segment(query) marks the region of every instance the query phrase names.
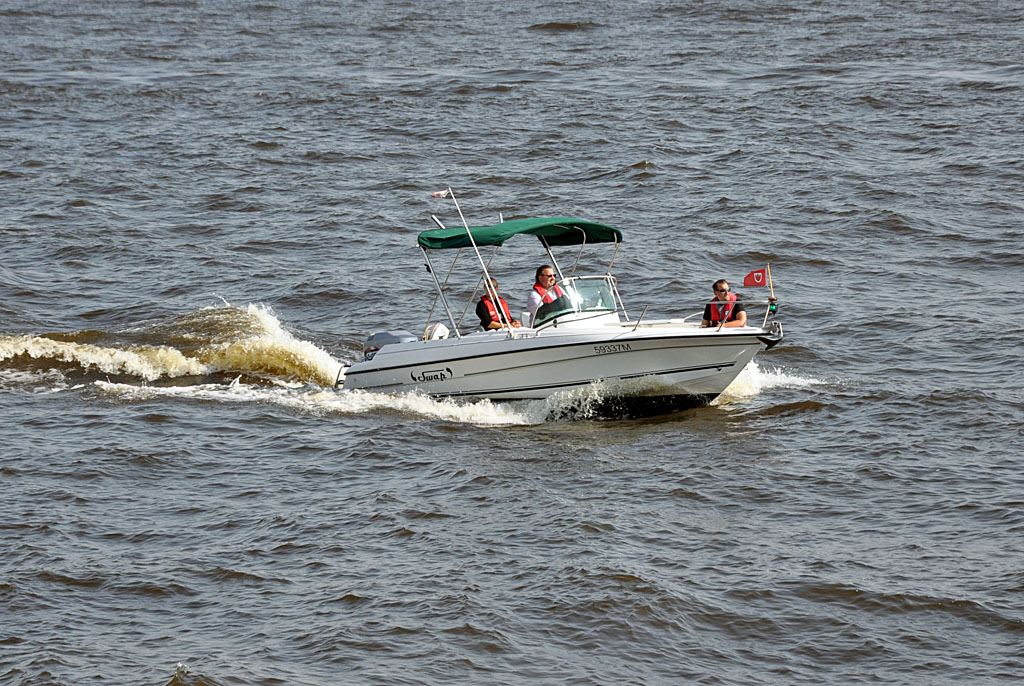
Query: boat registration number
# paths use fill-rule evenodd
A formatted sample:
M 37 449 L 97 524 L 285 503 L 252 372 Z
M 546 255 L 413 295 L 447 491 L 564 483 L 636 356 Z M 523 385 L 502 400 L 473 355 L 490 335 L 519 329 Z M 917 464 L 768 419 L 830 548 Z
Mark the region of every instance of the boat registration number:
M 631 351 L 631 346 L 627 343 L 617 343 L 613 344 L 599 345 L 594 346 L 594 351 L 598 355 Z

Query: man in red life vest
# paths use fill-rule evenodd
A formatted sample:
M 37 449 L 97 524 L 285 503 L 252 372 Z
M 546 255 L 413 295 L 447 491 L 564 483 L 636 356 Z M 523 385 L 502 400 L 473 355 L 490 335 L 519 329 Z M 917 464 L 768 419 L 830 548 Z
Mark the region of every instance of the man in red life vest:
M 543 304 L 551 303 L 557 298 L 564 295 L 563 291 L 556 283 L 556 275 L 552 267 L 548 265 L 543 265 L 536 270 L 535 284 L 528 296 L 527 309 L 531 316 L 531 321 L 534 319 L 538 308 Z
M 731 290 L 727 281 L 722 279 L 713 283 L 713 290 L 715 294 L 715 299 L 705 305 L 701 327 L 741 327 L 746 325 L 747 317 L 744 305 L 737 301 L 737 296 Z
M 476 307 L 476 313 L 484 329 L 498 329 L 507 327 L 507 322 L 511 322 L 512 328 L 519 328 L 521 325 L 519 321 L 512 319 L 507 302 L 498 296 L 498 282 L 491 277 L 490 282 L 490 289 L 486 289 Z M 494 301 L 496 297 L 501 310 L 500 315 Z

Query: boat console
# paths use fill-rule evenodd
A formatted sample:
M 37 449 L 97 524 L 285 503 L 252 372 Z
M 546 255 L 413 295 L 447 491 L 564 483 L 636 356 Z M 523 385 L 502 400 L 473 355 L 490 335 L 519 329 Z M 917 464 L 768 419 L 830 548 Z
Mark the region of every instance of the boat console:
M 588 325 L 597 325 L 609 322 L 616 323 L 620 321 L 617 304 L 617 294 L 614 277 L 606 276 L 581 276 L 562 279 L 558 284 L 564 294 L 550 303 L 541 304 L 533 319 L 533 328 L 538 328 L 548 325 L 564 325 L 573 322 L 584 322 Z

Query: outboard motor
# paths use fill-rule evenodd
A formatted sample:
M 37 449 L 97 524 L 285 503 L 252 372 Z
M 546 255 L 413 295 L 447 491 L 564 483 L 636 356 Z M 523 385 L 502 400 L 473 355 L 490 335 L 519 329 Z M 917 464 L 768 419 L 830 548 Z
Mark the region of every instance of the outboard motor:
M 364 360 L 371 360 L 377 351 L 382 347 L 389 344 L 411 342 L 417 340 L 416 336 L 404 330 L 395 330 L 391 331 L 377 332 L 368 337 L 364 342 Z

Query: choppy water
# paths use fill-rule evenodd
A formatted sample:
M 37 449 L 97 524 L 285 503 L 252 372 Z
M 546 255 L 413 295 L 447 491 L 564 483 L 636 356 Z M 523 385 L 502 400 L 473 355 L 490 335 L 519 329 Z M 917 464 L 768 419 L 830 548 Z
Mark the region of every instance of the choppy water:
M 1018 683 L 1024 670 L 1024 408 L 1020 284 L 1024 233 L 1024 8 L 1019 2 L 633 3 L 13 2 L 0 7 L 0 494 L 0 682 L 7 684 L 139 683 L 184 685 L 513 683 L 610 684 Z M 626 241 L 616 267 L 626 302 L 655 309 L 707 299 L 709 283 L 771 263 L 788 339 L 750 366 L 715 406 L 642 421 L 549 421 L 545 403 L 469 405 L 332 390 L 338 371 L 358 358 L 362 337 L 410 315 L 418 327 L 430 290 L 414 240 L 434 211 L 454 225 L 452 208 L 429 193 L 454 186 L 472 223 L 519 215 L 573 214 L 622 227 Z M 512 252 L 497 272 L 515 310 L 522 307 L 536 255 Z

